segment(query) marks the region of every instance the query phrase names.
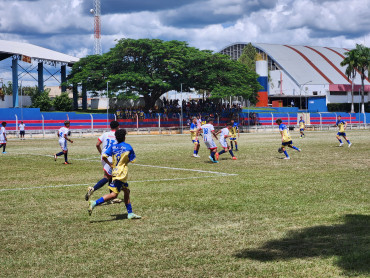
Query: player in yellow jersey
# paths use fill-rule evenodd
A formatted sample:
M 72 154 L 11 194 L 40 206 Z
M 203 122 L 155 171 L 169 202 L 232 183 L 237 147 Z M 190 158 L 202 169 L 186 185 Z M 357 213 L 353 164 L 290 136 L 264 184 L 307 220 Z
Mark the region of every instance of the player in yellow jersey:
M 233 150 L 233 143 L 235 143 L 235 151 L 238 151 L 237 137 L 238 139 L 240 135 L 239 133 L 239 129 L 238 125 L 240 124 L 234 122 L 234 120 L 231 120 L 231 128 L 229 129 L 230 133 L 230 140 L 231 150 Z
M 196 135 L 198 127 L 197 126 L 197 118 L 195 117 L 193 117 L 192 122 L 190 126 L 190 129 L 191 139 L 194 145 L 194 150 L 193 157 L 195 157 L 199 158 L 200 156 L 198 155 L 200 147 L 200 145 L 199 140 L 196 140 Z
M 279 126 L 279 130 L 281 135 L 282 145 L 282 147 L 278 149 L 280 153 L 280 149 L 285 155 L 285 158 L 283 159 L 290 159 L 290 158 L 286 150 L 286 146 L 287 146 L 296 150 L 299 152 L 302 150 L 294 146 L 293 145 L 292 140 L 287 127 L 285 124 L 282 124 L 282 120 L 281 119 L 277 119 L 276 122 Z
M 95 201 L 89 201 L 89 207 L 88 211 L 91 216 L 94 207 L 99 205 L 105 202 L 116 198 L 121 190 L 124 192 L 124 201 L 128 214 L 127 219 L 137 219 L 141 218 L 141 217 L 133 213 L 131 204 L 130 199 L 130 192 L 127 181 L 128 177 L 128 164 L 135 161 L 136 157 L 133 149 L 130 144 L 125 143 L 126 129 L 120 129 L 115 132 L 116 139 L 117 143 L 111 146 L 103 153 L 102 157 L 105 162 L 112 168 L 112 182 L 109 186 L 111 193 L 104 196 Z M 108 157 L 112 157 L 112 164 L 108 159 Z
M 300 133 L 300 138 L 306 137 L 305 136 L 304 132 L 305 128 L 305 122 L 302 117 L 301 115 L 299 123 Z
M 351 142 L 347 139 L 345 131 L 348 123 L 341 119 L 341 116 L 338 116 L 338 119 L 335 126 L 337 126 L 339 128 L 339 132 L 337 133 L 336 137 L 340 143 L 339 146 L 340 147 L 344 146 L 343 145 L 343 143 L 339 136 L 341 136 L 347 141 L 348 145 L 348 147 L 351 147 Z

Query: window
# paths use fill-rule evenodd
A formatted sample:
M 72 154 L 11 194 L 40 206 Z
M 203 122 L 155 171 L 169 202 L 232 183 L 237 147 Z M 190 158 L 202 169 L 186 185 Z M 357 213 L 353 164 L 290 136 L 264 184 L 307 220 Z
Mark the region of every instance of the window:
M 331 90 L 330 95 L 342 96 L 346 96 L 347 94 L 347 92 L 339 91 L 332 91 Z
M 318 95 L 318 92 L 317 91 L 313 91 L 313 95 Z

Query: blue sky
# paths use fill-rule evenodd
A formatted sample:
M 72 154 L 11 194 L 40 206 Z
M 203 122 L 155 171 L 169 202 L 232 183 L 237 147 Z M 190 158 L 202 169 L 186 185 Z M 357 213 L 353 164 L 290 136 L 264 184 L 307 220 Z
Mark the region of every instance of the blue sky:
M 357 42 L 369 46 L 370 42 L 370 0 L 221 0 L 101 0 L 102 43 L 103 53 L 114 46 L 116 38 L 159 38 L 165 40 L 177 40 L 186 41 L 192 46 L 202 49 L 209 49 L 217 51 L 234 42 L 248 42 L 324 46 L 352 48 Z M 27 42 L 79 57 L 83 57 L 93 53 L 93 18 L 89 11 L 93 6 L 93 0 L 0 0 L 0 39 Z M 9 74 L 3 61 L 0 65 L 0 78 L 8 78 Z

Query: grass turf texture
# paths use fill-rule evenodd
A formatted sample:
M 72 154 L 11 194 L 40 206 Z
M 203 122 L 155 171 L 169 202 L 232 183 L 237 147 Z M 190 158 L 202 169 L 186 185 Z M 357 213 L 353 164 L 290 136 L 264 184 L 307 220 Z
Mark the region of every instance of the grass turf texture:
M 302 149 L 301 154 L 289 148 L 290 160 L 282 160 L 283 155 L 277 152 L 280 142 L 280 134 L 242 134 L 239 140 L 238 160 L 233 161 L 228 153 L 221 155 L 219 164 L 210 163 L 207 150 L 201 141 L 200 159 L 191 157 L 193 148 L 189 136 L 128 136 L 127 142 L 132 144 L 137 155 L 137 164 L 153 165 L 237 174 L 233 176 L 135 165 L 129 165 L 129 181 L 134 212 L 142 216 L 142 220 L 128 220 L 124 204 L 103 205 L 96 208 L 90 218 L 87 212 L 88 205 L 84 198 L 87 186 L 95 184 L 102 176 L 102 170 L 95 146 L 96 138 L 74 138 L 74 144 L 69 144 L 71 165 L 63 165 L 63 155 L 55 163 L 51 155 L 60 149 L 57 140 L 9 140 L 7 148 L 8 155 L 1 155 L 2 173 L 0 177 L 0 225 L 1 229 L 0 276 L 5 277 L 121 277 L 342 277 L 349 276 L 370 277 L 369 153 L 369 131 L 349 131 L 348 135 L 354 146 L 339 148 L 334 132 L 307 132 L 305 139 L 298 139 L 298 133 L 293 133 L 293 142 Z M 94 193 L 93 201 L 108 192 L 106 187 Z M 59 185 L 72 185 L 68 187 L 34 188 Z

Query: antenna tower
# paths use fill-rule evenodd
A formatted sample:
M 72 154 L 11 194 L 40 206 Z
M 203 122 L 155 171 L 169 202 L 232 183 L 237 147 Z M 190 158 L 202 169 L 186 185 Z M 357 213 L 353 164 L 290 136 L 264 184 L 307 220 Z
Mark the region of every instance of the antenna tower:
M 93 0 L 94 10 L 93 9 L 94 15 L 94 54 L 97 55 L 102 55 L 101 40 L 101 23 L 100 19 L 101 13 L 101 5 L 100 0 Z

